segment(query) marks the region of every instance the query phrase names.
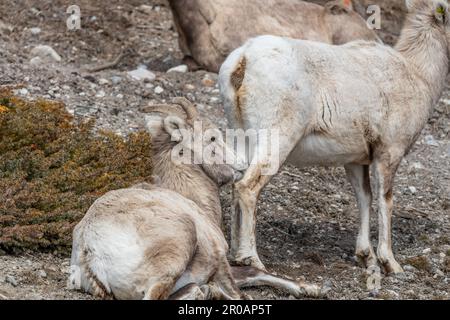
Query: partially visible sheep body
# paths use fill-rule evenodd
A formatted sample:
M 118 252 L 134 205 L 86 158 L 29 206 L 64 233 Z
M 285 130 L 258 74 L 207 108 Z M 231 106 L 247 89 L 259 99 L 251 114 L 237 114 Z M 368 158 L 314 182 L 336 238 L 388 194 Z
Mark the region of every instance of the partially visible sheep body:
M 173 153 L 204 158 L 203 149 L 207 147 L 213 153 L 233 160 L 234 153 L 224 142 L 217 128 L 205 119 L 200 119 L 194 106 L 185 99 L 176 98 L 177 104 L 151 107 L 153 115 L 146 118 L 152 137 L 154 172 L 158 177 L 158 185 L 141 184 L 133 187 L 109 192 L 95 202 L 74 230 L 73 245 L 69 286 L 74 289 L 82 289 L 96 296 L 120 299 L 236 299 L 244 297 L 237 286 L 258 285 L 271 285 L 288 291 L 296 297 L 306 294 L 317 295 L 321 292 L 318 287 L 276 277 L 255 268 L 230 267 L 227 258 L 228 245 L 221 230 L 222 217 L 218 187 L 233 180 L 236 170 L 244 169 L 238 161 L 230 161 L 234 164 L 210 163 L 193 164 L 175 161 Z M 202 142 L 202 149 L 190 144 L 194 133 Z M 193 123 L 202 121 L 202 133 L 194 132 Z M 205 137 L 209 129 L 214 129 L 215 135 Z
M 366 266 L 377 264 L 377 259 L 390 272 L 403 272 L 392 252 L 391 229 L 391 218 L 393 206 L 393 180 L 399 164 L 418 137 L 444 88 L 449 64 L 450 28 L 448 3 L 441 0 L 407 0 L 409 12 L 396 49 L 373 42 L 357 41 L 340 46 L 269 36 L 256 37 L 232 53 L 223 64 L 218 77 L 229 123 L 236 128 L 280 130 L 279 150 L 270 150 L 266 144 L 256 143 L 250 153 L 251 164 L 244 176 L 235 186 L 234 212 L 232 218 L 231 256 L 235 262 L 264 268 L 256 252 L 255 225 L 256 202 L 262 189 L 270 180 L 271 174 L 264 175 L 261 170 L 268 165 L 270 152 L 277 153 L 279 162 L 274 164 L 275 172 L 286 160 L 300 167 L 311 165 L 344 166 L 356 194 L 361 220 L 355 253 Z M 369 171 L 369 164 L 376 173 L 378 185 L 379 241 L 376 255 L 370 241 L 369 219 L 372 199 Z
M 380 41 L 374 31 L 369 29 L 366 23 L 352 8 L 351 2 L 347 0 L 330 1 L 325 7 L 312 3 L 294 0 L 269 0 L 263 2 L 259 0 L 169 0 L 179 35 L 180 48 L 184 54 L 200 66 L 210 71 L 217 72 L 228 54 L 250 38 L 265 34 L 317 41 L 336 44 L 340 44 L 359 39 Z
M 128 188 L 109 192 L 94 203 L 74 232 L 74 244 L 71 264 L 83 266 L 89 271 L 81 274 L 94 274 L 106 291 L 118 299 L 165 298 L 192 282 L 200 286 L 207 284 L 221 266 L 228 267 L 226 263 L 227 245 L 219 229 L 206 218 L 201 210 L 195 203 L 175 192 L 156 187 L 152 190 Z M 81 280 L 81 286 L 94 295 L 96 288 L 84 276 Z M 209 252 L 216 252 L 212 256 Z

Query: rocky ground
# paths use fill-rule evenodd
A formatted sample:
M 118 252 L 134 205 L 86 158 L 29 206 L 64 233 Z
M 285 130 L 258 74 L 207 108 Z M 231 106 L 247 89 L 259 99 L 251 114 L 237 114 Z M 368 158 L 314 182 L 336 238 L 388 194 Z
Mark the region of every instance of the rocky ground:
M 402 164 L 396 179 L 393 225 L 393 243 L 396 256 L 406 272 L 398 276 L 382 276 L 380 292 L 367 290 L 365 270 L 356 265 L 353 256 L 358 220 L 355 200 L 342 168 L 310 168 L 301 170 L 285 166 L 262 193 L 258 208 L 258 245 L 261 258 L 270 270 L 294 278 L 305 277 L 308 282 L 327 283 L 333 288 L 326 297 L 330 299 L 450 299 L 450 144 L 449 140 L 450 90 L 447 89 L 422 135 Z M 0 3 L 0 85 L 17 85 L 17 94 L 33 100 L 40 97 L 64 101 L 70 112 L 81 118 L 94 117 L 99 128 L 111 129 L 122 135 L 143 128 L 143 114 L 140 110 L 148 104 L 167 101 L 173 96 L 185 96 L 198 104 L 199 109 L 222 127 L 226 127 L 215 74 L 202 71 L 192 72 L 167 72 L 170 68 L 180 66 L 182 57 L 168 7 L 164 0 L 110 0 L 106 9 L 103 1 L 76 0 L 82 14 L 81 30 L 71 31 L 66 27 L 67 8 L 73 1 L 61 0 L 21 1 L 5 0 Z M 27 252 L 19 256 L 0 255 L 0 299 L 90 299 L 90 296 L 66 290 L 65 286 L 69 264 L 69 257 L 56 253 Z M 247 290 L 252 297 L 265 299 L 293 298 L 276 290 L 265 288 Z M 222 192 L 225 219 L 224 230 L 228 230 L 231 193 L 229 187 Z M 33 49 L 39 45 L 49 45 L 58 54 L 50 58 L 45 56 L 46 49 Z M 372 218 L 373 239 L 376 239 L 376 214 Z M 146 79 L 132 78 L 137 69 Z M 110 68 L 102 69 L 107 62 L 117 62 Z

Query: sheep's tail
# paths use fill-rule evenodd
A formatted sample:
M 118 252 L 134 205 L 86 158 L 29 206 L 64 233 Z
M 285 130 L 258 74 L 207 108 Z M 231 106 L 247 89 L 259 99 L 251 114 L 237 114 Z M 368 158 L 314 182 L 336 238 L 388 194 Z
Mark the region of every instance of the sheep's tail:
M 244 114 L 246 90 L 244 82 L 247 66 L 247 59 L 244 53 L 244 47 L 241 47 L 232 52 L 223 64 L 219 74 L 219 82 L 221 89 L 222 97 L 224 101 L 224 106 L 230 125 L 236 128 L 244 128 Z

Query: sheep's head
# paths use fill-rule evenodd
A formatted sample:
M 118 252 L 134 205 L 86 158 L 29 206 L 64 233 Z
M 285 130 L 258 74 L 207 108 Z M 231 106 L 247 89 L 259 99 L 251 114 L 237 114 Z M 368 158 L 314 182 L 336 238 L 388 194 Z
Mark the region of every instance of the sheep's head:
M 369 28 L 366 22 L 357 12 L 353 10 L 352 0 L 335 0 L 327 2 L 324 6 L 325 8 L 325 20 L 331 32 L 332 40 L 333 44 L 339 45 L 356 40 L 365 40 L 382 42 L 373 30 Z
M 435 49 L 429 45 L 442 46 L 447 50 L 447 57 L 450 50 L 450 22 L 449 5 L 447 0 L 406 0 L 405 3 L 408 10 L 408 14 L 406 20 L 409 26 L 409 35 L 407 44 L 414 42 L 414 47 L 421 47 L 420 41 L 432 38 L 439 41 L 432 42 L 428 41 L 426 46 L 428 50 L 433 51 L 440 49 L 438 47 Z M 426 35 L 418 37 L 416 35 L 422 33 L 426 33 Z
M 160 150 L 170 151 L 172 161 L 180 165 L 191 165 L 198 166 L 214 181 L 219 185 L 221 185 L 240 178 L 241 174 L 240 171 L 245 170 L 245 164 L 236 155 L 233 149 L 224 141 L 222 132 L 212 122 L 205 118 L 200 116 L 195 106 L 189 100 L 179 97 L 173 100 L 172 104 L 157 105 L 151 106 L 142 110 L 151 114 L 146 117 L 147 127 L 151 133 L 156 152 Z

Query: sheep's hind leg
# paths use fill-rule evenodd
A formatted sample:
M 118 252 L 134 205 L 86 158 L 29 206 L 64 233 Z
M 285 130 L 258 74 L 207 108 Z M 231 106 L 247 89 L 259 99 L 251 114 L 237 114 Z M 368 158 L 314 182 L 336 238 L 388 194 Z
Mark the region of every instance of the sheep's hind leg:
M 170 296 L 168 299 L 171 300 L 207 300 L 208 296 L 206 292 L 200 287 L 195 283 L 191 283 L 181 288 Z
M 356 256 L 359 262 L 366 267 L 377 265 L 377 257 L 370 242 L 370 220 L 372 197 L 370 182 L 369 165 L 346 165 L 345 168 L 348 180 L 350 181 L 355 193 L 360 216 L 360 224 L 356 246 Z
M 378 211 L 379 229 L 378 246 L 377 251 L 378 259 L 388 273 L 402 273 L 403 269 L 395 259 L 392 251 L 391 224 L 393 205 L 393 180 L 397 169 L 401 161 L 401 156 L 395 156 L 395 153 L 386 152 L 375 161 L 374 166 L 378 179 L 378 200 L 379 204 Z
M 308 284 L 302 281 L 294 281 L 275 276 L 265 271 L 252 267 L 245 267 L 232 267 L 232 272 L 235 283 L 240 288 L 259 286 L 267 286 L 277 288 L 288 292 L 297 298 L 306 296 L 311 297 L 319 297 L 325 294 L 328 290 L 312 284 Z

